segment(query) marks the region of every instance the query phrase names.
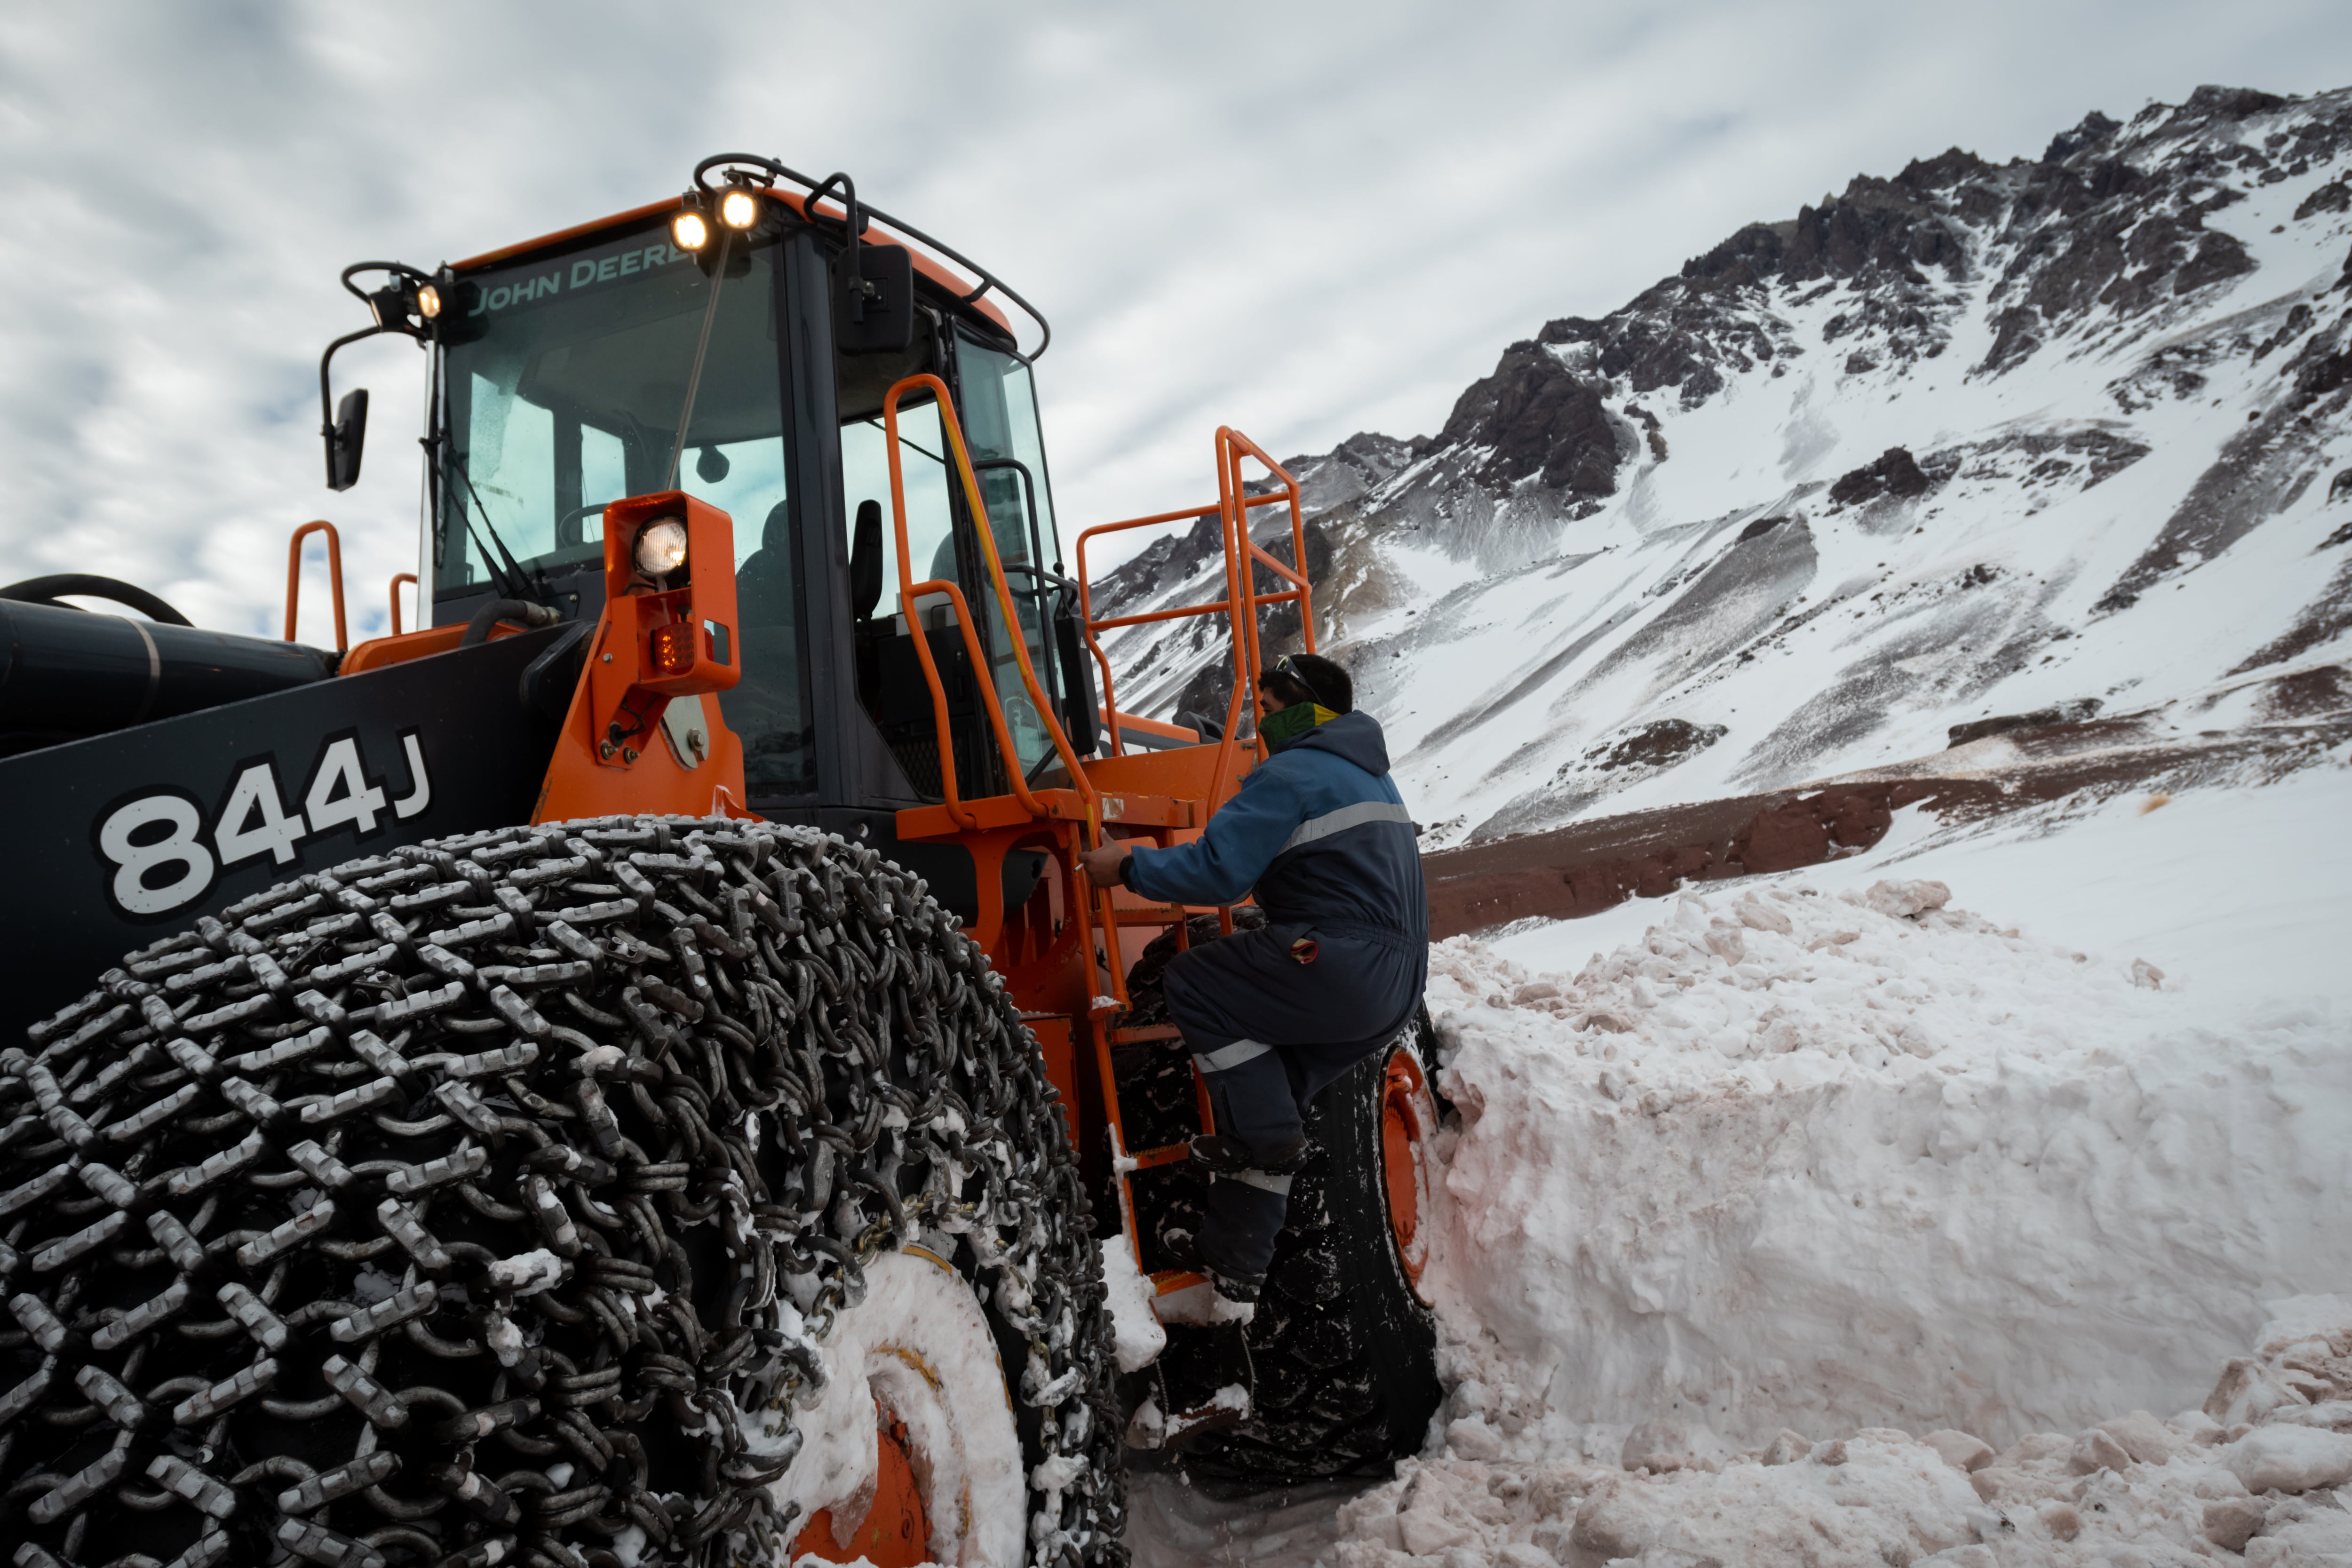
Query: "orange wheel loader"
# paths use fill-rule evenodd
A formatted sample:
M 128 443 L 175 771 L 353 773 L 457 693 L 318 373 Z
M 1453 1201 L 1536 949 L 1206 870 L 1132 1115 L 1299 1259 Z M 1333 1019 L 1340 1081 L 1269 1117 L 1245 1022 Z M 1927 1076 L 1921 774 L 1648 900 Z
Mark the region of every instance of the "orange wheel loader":
M 1118 1563 L 1130 1454 L 1231 1490 L 1377 1470 L 1419 1446 L 1437 1400 L 1430 1311 L 1419 1293 L 1432 1112 L 1426 1017 L 1318 1101 L 1285 1238 L 1252 1316 L 1167 1264 L 1163 1237 L 1197 1222 L 1207 1103 L 1157 988 L 1168 955 L 1257 917 L 1091 889 L 1075 858 L 1113 834 L 1172 844 L 1198 834 L 1254 763 L 1262 613 L 1292 603 L 1313 648 L 1297 483 L 1241 434 L 1214 435 L 1215 500 L 1061 536 L 1034 387 L 1046 323 L 986 268 L 860 201 L 853 182 L 728 154 L 702 161 L 684 195 L 433 269 L 363 262 L 342 278 L 373 321 L 328 348 L 320 382 L 330 489 L 360 478 L 367 394 L 331 395 L 335 352 L 371 335 L 406 336 L 430 356 L 420 628 L 370 641 L 346 646 L 336 533 L 313 521 L 292 539 L 284 642 L 203 631 L 132 585 L 79 574 L 0 589 L 0 808 L 11 875 L 0 931 L 0 1529 L 18 1567 L 632 1568 L 653 1563 Z M 1229 643 L 1234 679 L 1223 724 L 1181 728 L 1120 712 L 1106 632 L 1184 616 Z M 1223 598 L 1097 616 L 1085 561 L 1106 535 L 1207 514 L 1223 526 Z M 326 535 L 337 647 L 293 641 L 301 547 Z

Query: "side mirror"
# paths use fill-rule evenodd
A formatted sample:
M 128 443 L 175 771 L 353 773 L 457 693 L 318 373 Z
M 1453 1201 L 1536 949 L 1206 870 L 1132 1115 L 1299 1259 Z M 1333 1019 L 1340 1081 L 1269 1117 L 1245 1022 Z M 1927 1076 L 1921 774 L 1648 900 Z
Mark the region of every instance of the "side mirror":
M 835 348 L 839 353 L 854 355 L 905 352 L 912 343 L 914 331 L 914 278 L 910 251 L 900 246 L 853 244 L 834 262 Z
M 346 393 L 337 406 L 334 422 L 326 433 L 327 485 L 332 491 L 345 491 L 353 487 L 360 478 L 370 394 L 363 388 Z

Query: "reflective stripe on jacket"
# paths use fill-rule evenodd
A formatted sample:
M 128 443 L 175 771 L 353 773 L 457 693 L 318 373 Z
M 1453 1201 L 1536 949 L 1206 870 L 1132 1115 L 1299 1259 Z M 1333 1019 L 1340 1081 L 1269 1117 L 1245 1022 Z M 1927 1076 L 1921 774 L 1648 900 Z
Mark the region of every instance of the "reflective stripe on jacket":
M 1279 747 L 1245 777 L 1237 795 L 1214 813 L 1204 834 L 1192 843 L 1167 848 L 1136 847 L 1129 872 L 1129 886 L 1153 900 L 1204 905 L 1232 903 L 1253 891 L 1273 924 L 1316 927 L 1331 932 L 1421 943 L 1427 941 L 1427 907 L 1414 827 L 1391 776 L 1382 731 L 1370 714 L 1352 712 L 1327 721 Z

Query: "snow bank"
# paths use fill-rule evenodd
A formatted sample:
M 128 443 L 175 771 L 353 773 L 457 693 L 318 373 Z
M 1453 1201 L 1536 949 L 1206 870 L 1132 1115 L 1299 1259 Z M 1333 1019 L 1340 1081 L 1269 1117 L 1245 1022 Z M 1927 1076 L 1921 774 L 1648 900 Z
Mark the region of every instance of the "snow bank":
M 2192 1403 L 2263 1321 L 2263 1302 L 2309 1289 L 2352 1288 L 2352 1022 L 2332 1003 L 2229 1016 L 2189 1012 L 2152 964 L 2077 954 L 1951 909 L 1940 883 L 1883 882 L 1832 897 L 1795 887 L 1682 898 L 1645 936 L 1566 975 L 1537 973 L 1466 937 L 1433 948 L 1431 1002 L 1448 1048 L 1443 1085 L 1462 1111 L 1431 1274 L 1450 1339 L 1450 1451 L 1464 1460 L 1618 1459 L 1629 1426 L 1664 1421 L 1694 1458 L 1761 1446 L 1785 1427 L 1817 1436 L 1864 1430 L 1853 1463 L 1898 1470 L 1923 1463 L 1900 1433 L 1955 1428 L 2002 1445 L 2033 1430 L 2074 1431 L 2111 1412 Z M 1896 1488 L 1925 1509 L 1951 1489 L 1932 1468 Z
M 1787 1431 L 1760 1449 L 1702 1458 L 1663 1423 L 1636 1432 L 1619 1465 L 1470 1458 L 1460 1455 L 1402 1463 L 1395 1479 L 1339 1509 L 1339 1541 L 1324 1554 L 1332 1568 L 1399 1568 L 1417 1559 L 1442 1559 L 1445 1568 L 1696 1568 L 1702 1565 L 1802 1563 L 1816 1567 L 2058 1568 L 2193 1563 L 2240 1552 L 2248 1564 L 2328 1568 L 2352 1559 L 2352 1300 L 2300 1297 L 2274 1304 L 2283 1315 L 2260 1331 L 2255 1356 L 2231 1360 L 2203 1405 L 2164 1422 L 2142 1409 L 2077 1432 L 2027 1434 L 2002 1452 L 1953 1430 L 1916 1439 L 1898 1428 L 1870 1427 L 1817 1444 Z

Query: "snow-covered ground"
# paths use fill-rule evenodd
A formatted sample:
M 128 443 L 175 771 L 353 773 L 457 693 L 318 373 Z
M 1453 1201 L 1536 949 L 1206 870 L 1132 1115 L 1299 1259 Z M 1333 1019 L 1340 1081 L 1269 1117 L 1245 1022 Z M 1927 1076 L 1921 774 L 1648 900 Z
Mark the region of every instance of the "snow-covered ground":
M 1908 814 L 1871 853 L 1821 868 L 1439 944 L 1431 982 L 1462 1129 L 1449 1142 L 1433 1279 L 1450 1393 L 1423 1456 L 1374 1489 L 1213 1505 L 1162 1474 L 1139 1477 L 1131 1537 L 1144 1568 L 1197 1560 L 1397 1568 L 1405 1555 L 1474 1564 L 1875 1563 L 2170 1563 L 2210 1556 L 2279 1563 L 2352 1554 L 2352 1519 L 2326 1490 L 2351 1475 L 2352 1384 L 2352 849 L 2346 845 L 2352 773 L 2324 764 L 2276 786 L 2131 798 L 1951 831 Z
M 1339 1568 L 1839 1563 L 2347 1563 L 2352 1465 L 2352 749 L 2339 744 L 2347 627 L 2352 95 L 2285 102 L 2209 90 L 2119 126 L 2095 116 L 2030 165 L 1947 155 L 1731 241 L 1601 321 L 1560 321 L 1509 350 L 1430 441 L 1360 437 L 1298 465 L 1325 550 L 1317 624 L 1388 730 L 1398 776 L 1434 848 L 1881 768 L 1977 768 L 1951 730 L 1997 714 L 2129 721 L 2129 744 L 2181 750 L 2168 796 L 2086 770 L 2069 798 L 1961 824 L 1912 809 L 1865 855 L 1440 943 L 1432 968 L 1454 1104 L 1432 1268 L 1449 1394 L 1423 1454 L 1380 1487 L 1213 1504 L 1162 1470 L 1137 1476 L 1130 1537 L 1141 1568 L 1208 1561 Z M 1192 622 L 1123 633 L 1138 711 L 1201 701 L 1217 650 Z M 1129 608 L 1215 597 L 1223 561 L 1203 531 L 1131 573 Z M 2117 259 L 2176 234 L 2175 273 Z M 2188 752 L 2234 734 L 2245 754 L 2207 768 Z M 1836 225 L 1848 260 L 1805 247 Z

